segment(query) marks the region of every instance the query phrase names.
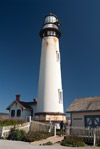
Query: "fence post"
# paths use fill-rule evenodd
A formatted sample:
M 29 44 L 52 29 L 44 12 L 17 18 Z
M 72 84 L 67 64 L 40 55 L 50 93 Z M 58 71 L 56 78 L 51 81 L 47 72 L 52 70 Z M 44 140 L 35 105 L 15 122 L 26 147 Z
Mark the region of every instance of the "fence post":
M 1 139 L 3 136 L 3 128 L 2 126 L 1 133 Z
M 56 124 L 54 124 L 54 136 L 56 136 Z
M 66 127 L 66 136 L 69 136 L 70 134 L 70 126 Z
M 95 147 L 96 141 L 96 131 L 94 127 L 94 140 L 93 144 Z

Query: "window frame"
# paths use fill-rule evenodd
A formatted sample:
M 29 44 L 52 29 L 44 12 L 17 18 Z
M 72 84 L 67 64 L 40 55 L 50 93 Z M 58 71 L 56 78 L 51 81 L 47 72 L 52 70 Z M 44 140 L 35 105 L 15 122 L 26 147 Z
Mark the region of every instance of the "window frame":
M 63 104 L 63 90 L 62 89 L 58 89 L 58 95 L 59 103 Z
M 60 52 L 58 51 L 56 51 L 56 61 L 59 62 L 60 62 Z
M 15 109 L 11 110 L 11 117 L 14 117 L 15 115 L 15 110 L 13 110 Z M 14 115 L 13 113 L 14 111 Z
M 21 115 L 21 109 L 18 109 L 17 112 L 17 117 L 20 117 Z M 18 113 L 20 110 L 20 114 Z

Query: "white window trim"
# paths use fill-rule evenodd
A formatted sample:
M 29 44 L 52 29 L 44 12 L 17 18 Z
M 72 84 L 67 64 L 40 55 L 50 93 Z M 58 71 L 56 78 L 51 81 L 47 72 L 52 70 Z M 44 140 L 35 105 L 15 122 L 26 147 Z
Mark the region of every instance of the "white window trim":
M 63 104 L 63 90 L 62 89 L 58 89 L 58 95 L 59 103 Z
M 60 62 L 60 52 L 56 51 L 56 58 L 57 62 Z

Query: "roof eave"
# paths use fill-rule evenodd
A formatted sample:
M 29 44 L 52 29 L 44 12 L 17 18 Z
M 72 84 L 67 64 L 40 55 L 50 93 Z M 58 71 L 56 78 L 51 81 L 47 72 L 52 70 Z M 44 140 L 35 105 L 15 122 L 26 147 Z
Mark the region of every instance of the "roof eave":
M 86 112 L 98 112 L 99 111 L 100 113 L 100 109 L 96 109 L 98 110 L 87 110 L 75 111 L 66 111 L 66 113 L 73 113 Z
M 17 101 L 15 100 L 5 109 L 8 110 L 9 110 L 11 106 L 15 103 L 16 103 L 24 109 L 27 109 Z
M 15 100 L 5 109 L 7 110 L 11 109 L 10 108 L 16 101 Z

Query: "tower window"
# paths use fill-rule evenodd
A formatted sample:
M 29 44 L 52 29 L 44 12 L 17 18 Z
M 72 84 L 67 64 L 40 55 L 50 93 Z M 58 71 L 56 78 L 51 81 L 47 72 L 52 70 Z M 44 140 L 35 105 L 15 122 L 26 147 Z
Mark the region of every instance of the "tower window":
M 56 52 L 56 56 L 57 62 L 60 62 L 60 54 L 57 50 Z
M 54 31 L 47 31 L 47 36 L 56 36 L 56 32 Z
M 45 33 L 43 33 L 43 38 L 45 35 Z
M 58 93 L 59 103 L 63 104 L 61 103 L 63 103 L 63 90 L 59 89 L 58 88 Z
M 53 35 L 56 36 L 56 32 L 54 31 Z
M 19 108 L 17 111 L 17 117 L 20 117 L 21 115 L 21 110 Z
M 47 31 L 47 35 L 50 35 L 50 31 Z

